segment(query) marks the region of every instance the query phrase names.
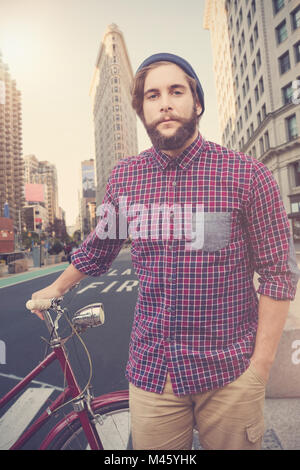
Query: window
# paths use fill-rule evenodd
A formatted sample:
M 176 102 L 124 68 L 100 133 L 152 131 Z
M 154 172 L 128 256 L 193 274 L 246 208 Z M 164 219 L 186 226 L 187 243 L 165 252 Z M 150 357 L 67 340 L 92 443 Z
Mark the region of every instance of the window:
M 261 155 L 263 155 L 264 151 L 264 141 L 262 136 L 259 140 L 260 154 Z
M 300 62 L 300 41 L 298 41 L 294 46 L 295 62 L 296 63 Z
M 297 125 L 296 116 L 295 114 L 287 118 L 286 119 L 286 125 L 287 133 L 287 137 L 289 141 L 294 139 L 298 137 L 298 130 Z
M 255 61 L 253 61 L 252 66 L 253 79 L 254 78 L 255 78 L 257 72 L 256 68 L 256 64 Z
M 250 48 L 251 54 L 253 52 L 254 48 L 254 42 L 253 37 L 251 34 L 250 41 Z
M 282 93 L 283 105 L 289 104 L 291 101 L 294 90 L 292 87 L 292 82 L 289 83 L 289 84 L 282 88 Z
M 260 125 L 262 121 L 261 117 L 261 113 L 260 110 L 257 114 L 257 118 L 258 126 Z
M 259 69 L 261 65 L 261 54 L 259 49 L 256 55 L 256 59 L 257 69 Z
M 266 106 L 266 105 L 265 103 L 262 107 L 262 119 L 265 119 L 267 115 Z
M 279 58 L 279 65 L 280 73 L 283 74 L 289 70 L 291 66 L 290 67 L 290 62 L 289 51 L 288 51 L 285 53 L 280 57 Z
M 249 116 L 252 112 L 252 106 L 251 99 L 249 99 L 248 104 L 248 110 Z
M 264 135 L 264 140 L 265 148 L 267 151 L 270 147 L 270 142 L 268 130 Z
M 259 36 L 258 33 L 258 29 L 257 22 L 254 28 L 254 36 L 256 42 Z
M 247 16 L 248 28 L 250 28 L 252 19 L 251 18 L 251 13 L 250 10 Z
M 256 0 L 252 0 L 251 4 L 252 14 L 254 15 L 256 11 Z
M 300 186 L 300 160 L 293 164 L 294 169 L 295 181 L 295 186 Z M 300 211 L 300 203 L 299 206 L 297 210 L 294 212 L 296 212 Z
M 284 6 L 284 0 L 273 0 L 273 6 L 274 14 L 277 14 Z
M 245 120 L 248 120 L 248 110 L 247 105 L 244 109 L 245 116 Z
M 300 27 L 300 4 L 291 14 L 292 29 L 294 30 Z
M 287 29 L 286 20 L 285 20 L 279 24 L 276 28 L 276 36 L 277 44 L 279 44 L 283 42 L 288 36 Z
M 254 91 L 255 93 L 255 99 L 257 103 L 259 99 L 259 93 L 258 86 L 256 86 Z
M 264 90 L 264 86 L 263 77 L 261 77 L 259 81 L 260 94 L 263 94 Z
M 252 154 L 255 159 L 257 155 L 256 152 L 256 148 L 254 145 L 252 148 Z

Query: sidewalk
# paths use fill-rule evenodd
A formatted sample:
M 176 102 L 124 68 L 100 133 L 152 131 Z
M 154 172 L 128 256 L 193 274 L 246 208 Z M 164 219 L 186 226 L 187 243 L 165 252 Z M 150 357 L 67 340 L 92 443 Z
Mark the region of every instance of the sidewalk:
M 51 265 L 48 265 L 40 267 L 30 267 L 27 271 L 20 273 L 16 274 L 12 274 L 4 273 L 0 278 L 0 289 L 6 287 L 30 280 L 35 278 L 40 277 L 66 269 L 69 264 L 68 262 L 64 262 L 55 264 Z

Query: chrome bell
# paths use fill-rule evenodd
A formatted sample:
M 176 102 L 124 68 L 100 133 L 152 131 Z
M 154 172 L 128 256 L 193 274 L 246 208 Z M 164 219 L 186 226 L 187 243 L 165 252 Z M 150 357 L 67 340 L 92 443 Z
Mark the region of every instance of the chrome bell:
M 72 319 L 73 324 L 77 327 L 83 328 L 96 327 L 101 325 L 105 322 L 105 317 L 102 303 L 94 303 L 96 304 L 91 304 L 78 310 L 74 315 Z

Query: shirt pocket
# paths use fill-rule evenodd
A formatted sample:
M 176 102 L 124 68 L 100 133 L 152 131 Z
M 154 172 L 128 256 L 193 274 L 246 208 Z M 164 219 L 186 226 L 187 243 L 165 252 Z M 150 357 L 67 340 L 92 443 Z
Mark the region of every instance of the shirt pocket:
M 232 212 L 204 212 L 204 230 L 203 251 L 213 252 L 221 249 L 225 247 L 229 244 L 231 235 L 232 216 Z

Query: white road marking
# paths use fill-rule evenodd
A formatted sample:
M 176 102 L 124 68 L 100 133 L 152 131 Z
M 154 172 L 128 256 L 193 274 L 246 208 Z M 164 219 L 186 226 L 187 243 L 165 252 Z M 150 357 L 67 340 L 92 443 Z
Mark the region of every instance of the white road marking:
M 40 385 L 38 386 L 45 387 L 53 389 L 51 390 L 56 390 L 60 392 L 64 391 L 64 388 L 55 386 L 44 382 L 35 380 L 31 380 L 31 382 L 29 383 Z M 23 380 L 24 378 L 25 377 L 20 377 L 13 374 L 9 374 L 1 373 L 0 371 L 0 376 L 3 377 L 14 380 L 19 381 Z
M 0 450 L 8 450 L 26 429 L 34 417 L 54 390 L 50 388 L 28 388 L 8 410 L 0 420 Z

